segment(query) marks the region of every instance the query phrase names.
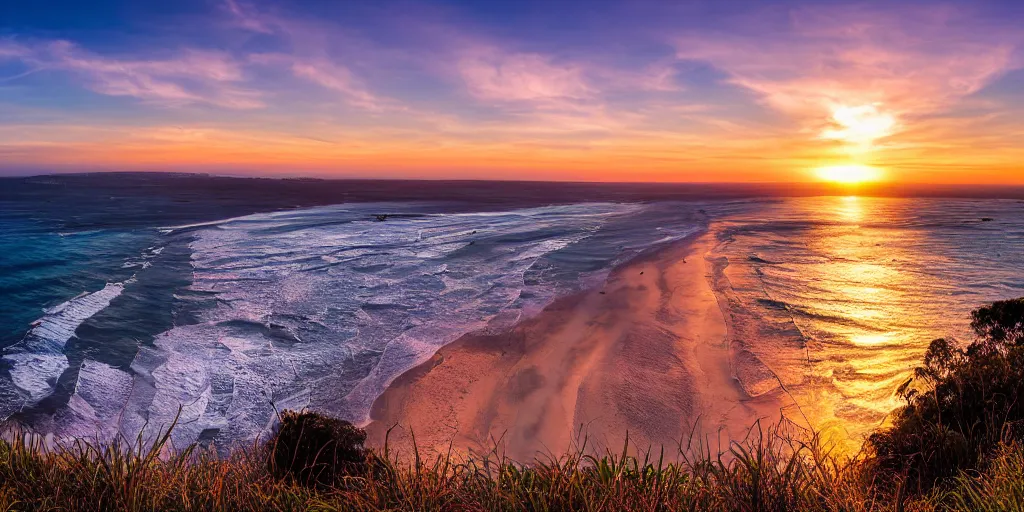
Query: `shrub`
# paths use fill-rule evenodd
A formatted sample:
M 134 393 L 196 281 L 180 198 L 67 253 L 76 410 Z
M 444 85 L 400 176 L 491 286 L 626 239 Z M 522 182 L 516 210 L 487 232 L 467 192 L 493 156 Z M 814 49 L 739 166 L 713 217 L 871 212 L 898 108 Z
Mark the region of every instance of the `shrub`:
M 363 473 L 366 465 L 366 452 L 363 446 L 367 433 L 348 422 L 311 412 L 284 411 L 280 416 L 281 424 L 278 430 L 268 443 L 270 471 L 275 475 L 291 478 L 302 484 L 328 485 L 335 483 L 343 476 Z
M 972 312 L 972 326 L 979 338 L 964 349 L 945 339 L 933 340 L 924 358 L 924 365 L 916 370 L 914 377 L 898 390 L 907 404 L 895 413 L 892 428 L 871 435 L 868 442 L 876 457 L 875 461 L 883 476 L 904 478 L 911 490 L 924 491 L 944 479 L 958 475 L 961 470 L 982 468 L 992 457 L 1000 443 L 1024 440 L 1024 394 L 1021 389 L 1024 378 L 1024 298 L 996 303 Z
M 1018 345 L 1024 342 L 1024 298 L 997 302 L 989 306 L 980 308 L 972 313 L 972 328 L 982 337 L 1001 343 L 1009 345 Z

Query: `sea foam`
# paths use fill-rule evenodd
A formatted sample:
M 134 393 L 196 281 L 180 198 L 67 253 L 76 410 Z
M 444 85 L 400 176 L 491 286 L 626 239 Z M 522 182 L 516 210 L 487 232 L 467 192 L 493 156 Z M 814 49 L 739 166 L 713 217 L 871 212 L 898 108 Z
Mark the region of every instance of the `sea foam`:
M 178 445 L 211 436 L 227 444 L 264 434 L 281 410 L 314 407 L 364 424 L 372 402 L 391 380 L 467 332 L 508 327 L 525 315 L 540 309 L 560 292 L 557 280 L 547 278 L 539 260 L 583 240 L 612 219 L 638 210 L 636 205 L 592 204 L 497 212 L 407 216 L 376 222 L 365 207 L 333 207 L 252 216 L 202 227 L 193 232 L 193 293 L 217 297 L 214 306 L 201 312 L 201 323 L 179 326 L 158 336 L 153 344 L 161 362 L 150 368 L 139 368 L 154 391 L 150 402 L 128 405 L 144 410 L 152 426 L 167 425 L 181 414 L 173 440 Z
M 378 203 L 324 207 L 262 214 L 166 229 L 167 243 L 189 243 L 193 282 L 173 295 L 184 320 L 138 348 L 134 361 L 126 369 L 103 361 L 85 361 L 68 405 L 54 413 L 56 435 L 149 438 L 176 421 L 172 441 L 178 448 L 197 441 L 211 441 L 226 449 L 267 434 L 281 410 L 311 408 L 362 424 L 368 421 L 371 404 L 394 378 L 430 357 L 437 349 L 470 332 L 501 332 L 539 311 L 557 297 L 601 282 L 613 266 L 657 244 L 678 240 L 702 228 L 688 207 L 607 203 L 564 205 L 501 211 L 442 213 L 430 205 Z M 48 313 L 25 339 L 6 353 L 18 386 L 35 401 L 53 392 L 54 382 L 68 366 L 63 347 L 80 323 L 110 303 L 126 283 L 114 283 L 98 292 L 78 297 Z M 142 266 L 160 250 L 156 245 L 130 264 Z
M 45 315 L 36 321 L 20 342 L 6 349 L 3 358 L 10 366 L 10 375 L 14 385 L 25 393 L 26 405 L 37 402 L 50 395 L 54 390 L 57 378 L 68 368 L 68 360 L 64 353 L 65 344 L 74 336 L 77 329 L 83 322 L 108 306 L 112 300 L 121 294 L 125 286 L 134 281 L 130 279 L 123 282 L 108 283 L 100 290 L 90 293 L 85 293 L 45 311 Z

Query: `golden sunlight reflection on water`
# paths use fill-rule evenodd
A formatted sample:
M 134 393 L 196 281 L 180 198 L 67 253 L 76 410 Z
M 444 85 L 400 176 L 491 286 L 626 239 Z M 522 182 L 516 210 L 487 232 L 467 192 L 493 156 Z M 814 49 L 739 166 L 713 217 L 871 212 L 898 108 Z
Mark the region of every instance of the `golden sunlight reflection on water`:
M 921 323 L 910 290 L 926 285 L 900 265 L 900 261 L 915 258 L 905 248 L 915 246 L 913 230 L 887 229 L 883 232 L 860 225 L 871 215 L 865 200 L 855 196 L 832 200 L 830 209 L 823 210 L 809 239 L 813 241 L 812 250 L 825 258 L 803 270 L 817 277 L 830 292 L 816 304 L 827 317 L 838 319 L 827 342 L 817 344 L 817 358 L 810 347 L 811 375 L 824 384 L 811 394 L 817 396 L 809 404 L 819 428 L 830 431 L 833 436 L 856 439 L 867 435 L 880 418 L 900 404 L 893 390 L 905 379 L 910 370 L 907 363 L 919 355 L 922 347 L 910 340 L 905 326 Z M 885 221 L 873 216 L 872 222 Z M 830 222 L 829 215 L 840 223 Z M 849 421 L 859 417 L 866 421 Z M 801 319 L 794 318 L 799 327 Z
M 894 390 L 911 375 L 931 339 L 948 334 L 940 320 L 943 307 L 933 299 L 950 286 L 936 279 L 936 274 L 926 270 L 947 265 L 942 256 L 922 249 L 934 241 L 921 239 L 929 235 L 907 220 L 914 212 L 880 200 L 852 196 L 793 200 L 780 207 L 779 220 L 743 219 L 757 229 L 732 229 L 727 221 L 723 229 L 730 232 L 716 251 L 727 256 L 731 265 L 725 271 L 740 304 L 751 304 L 746 317 L 733 315 L 739 336 L 778 377 L 799 408 L 786 415 L 803 418 L 827 437 L 841 442 L 854 451 L 901 401 Z M 753 323 L 770 324 L 770 328 L 748 326 Z

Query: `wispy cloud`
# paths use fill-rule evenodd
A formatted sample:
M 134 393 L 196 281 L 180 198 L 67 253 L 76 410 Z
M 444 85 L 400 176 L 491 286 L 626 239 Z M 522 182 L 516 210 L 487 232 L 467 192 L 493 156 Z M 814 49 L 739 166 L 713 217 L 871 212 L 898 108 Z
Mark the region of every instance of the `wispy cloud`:
M 258 54 L 250 56 L 250 62 L 257 64 L 276 66 L 288 69 L 294 76 L 340 94 L 349 105 L 369 111 L 380 111 L 390 108 L 396 108 L 398 103 L 393 100 L 380 97 L 369 90 L 347 67 L 333 62 L 325 58 L 303 58 L 279 53 L 277 54 Z
M 83 49 L 70 41 L 59 40 L 7 48 L 5 54 L 18 59 L 35 69 L 67 72 L 81 79 L 86 88 L 105 95 L 134 97 L 145 101 L 169 105 L 200 103 L 235 109 L 248 109 L 263 107 L 259 92 L 243 87 L 243 71 L 240 64 L 224 53 L 198 50 L 185 50 L 172 57 L 160 59 L 138 59 L 104 56 Z
M 20 58 L 25 56 L 29 53 L 28 49 L 21 45 L 9 40 L 0 40 L 0 58 L 5 59 Z
M 188 157 L 222 165 L 303 162 L 326 169 L 332 165 L 478 169 L 490 166 L 576 170 L 636 167 L 638 161 L 674 179 L 685 179 L 690 169 L 730 167 L 729 176 L 762 179 L 790 179 L 825 160 L 884 154 L 888 162 L 922 161 L 939 153 L 959 152 L 963 161 L 992 162 L 993 167 L 1021 161 L 1019 112 L 1024 99 L 1004 84 L 998 97 L 978 93 L 1021 63 L 1023 34 L 1007 20 L 978 19 L 964 0 L 957 6 L 778 2 L 739 15 L 689 6 L 676 10 L 660 7 L 615 9 L 624 19 L 600 19 L 602 11 L 574 17 L 572 30 L 554 29 L 548 18 L 515 17 L 497 22 L 472 7 L 405 1 L 400 9 L 384 5 L 286 3 L 274 0 L 215 0 L 210 12 L 195 17 L 196 34 L 168 30 L 149 39 L 128 33 L 117 35 L 140 45 L 97 44 L 97 38 L 78 41 L 0 38 L 1 88 L 11 94 L 0 106 L 35 109 L 7 118 L 6 125 L 35 126 L 31 140 L 16 137 L 18 130 L 0 131 L 0 147 L 17 140 L 19 154 L 46 160 L 48 151 L 25 148 L 63 148 L 69 163 L 75 150 L 92 159 L 112 148 L 133 153 L 122 161 L 171 162 L 189 145 L 203 149 Z M 117 115 L 45 104 L 47 86 L 64 93 L 70 83 L 99 94 L 130 99 L 117 103 Z M 110 123 L 101 141 L 83 126 Z M 61 122 L 78 128 L 61 131 Z
M 368 111 L 402 110 L 400 102 L 393 98 L 388 98 L 376 93 L 344 62 L 344 58 L 334 55 L 333 48 L 345 40 L 344 29 L 338 25 L 315 20 L 299 19 L 265 11 L 236 0 L 225 0 L 224 5 L 233 26 L 256 33 L 272 35 L 285 43 L 286 51 L 256 53 L 248 56 L 248 63 L 264 66 L 274 66 L 289 73 L 296 78 L 339 94 L 344 102 L 353 107 Z
M 505 54 L 496 50 L 476 50 L 459 59 L 458 69 L 470 93 L 481 99 L 501 101 L 583 99 L 590 97 L 595 91 L 587 84 L 582 68 L 572 64 L 556 63 L 553 59 L 537 54 L 518 53 L 514 54 Z
M 342 93 L 349 101 L 353 105 L 372 110 L 377 110 L 381 108 L 382 102 L 379 98 L 370 92 L 356 80 L 347 68 L 325 61 L 309 61 L 305 62 L 294 62 L 291 67 L 295 75 L 309 80 L 326 88 Z
M 733 31 L 713 34 L 693 34 L 675 38 L 678 58 L 705 61 L 727 73 L 731 82 L 755 92 L 773 109 L 822 125 L 838 108 L 870 106 L 899 117 L 919 115 L 947 107 L 951 102 L 977 91 L 1011 66 L 1014 47 L 1021 41 L 1020 32 L 1005 27 L 988 30 L 959 22 L 965 15 L 958 9 L 940 6 L 896 7 L 882 10 L 859 7 L 832 6 L 788 10 L 786 31 L 778 31 L 778 20 L 767 21 L 759 13 L 737 20 Z
M 224 0 L 223 6 L 229 15 L 229 19 L 238 27 L 255 32 L 270 34 L 274 33 L 274 28 L 268 23 L 266 18 L 258 14 L 254 9 L 247 5 L 242 4 L 235 0 Z

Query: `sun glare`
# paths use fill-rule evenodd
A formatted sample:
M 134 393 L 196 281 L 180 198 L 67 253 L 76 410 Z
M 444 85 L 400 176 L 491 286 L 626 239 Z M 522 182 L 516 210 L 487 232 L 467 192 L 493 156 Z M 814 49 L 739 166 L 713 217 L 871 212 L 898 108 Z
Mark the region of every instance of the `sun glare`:
M 883 138 L 892 134 L 896 125 L 896 118 L 891 114 L 880 111 L 877 105 L 862 105 L 860 106 L 840 106 L 833 108 L 831 119 L 832 126 L 826 129 L 821 133 L 823 138 L 842 141 L 855 147 L 869 148 L 877 139 Z
M 842 165 L 822 167 L 816 170 L 817 176 L 822 180 L 836 183 L 851 184 L 855 184 L 876 181 L 881 178 L 881 173 L 878 169 L 864 165 L 857 165 Z

